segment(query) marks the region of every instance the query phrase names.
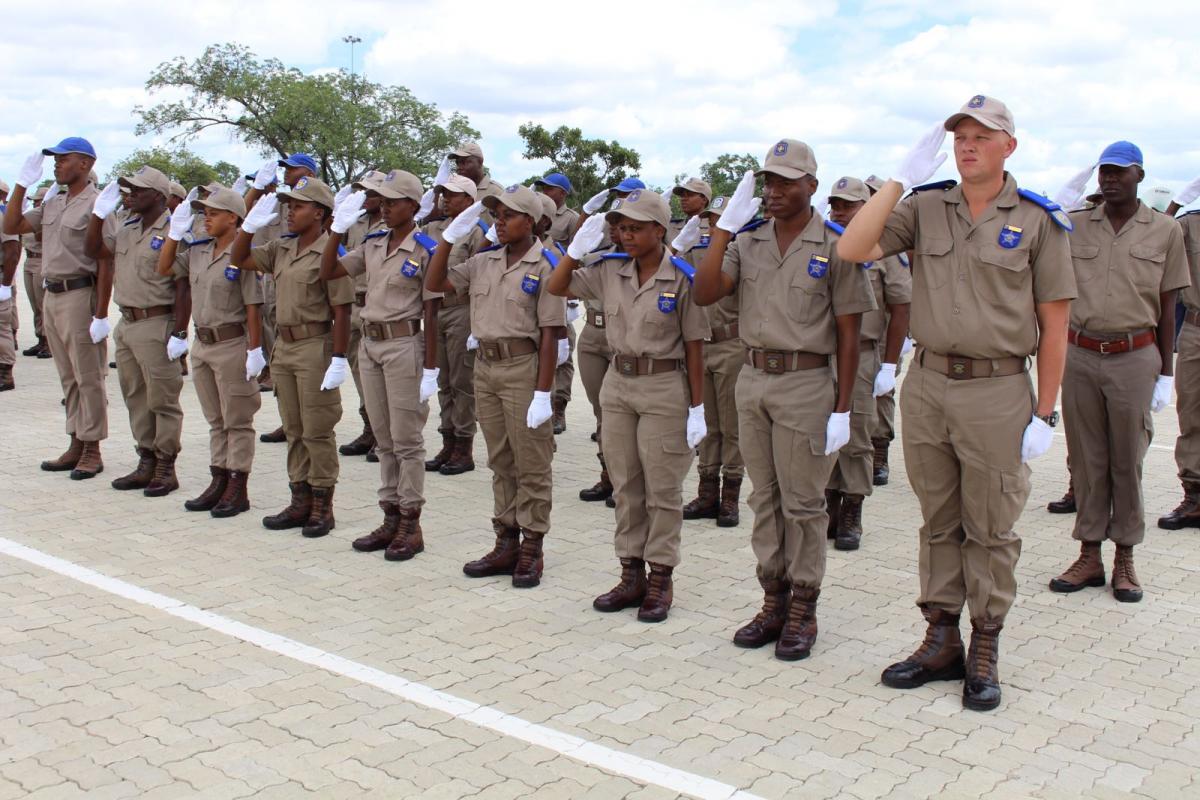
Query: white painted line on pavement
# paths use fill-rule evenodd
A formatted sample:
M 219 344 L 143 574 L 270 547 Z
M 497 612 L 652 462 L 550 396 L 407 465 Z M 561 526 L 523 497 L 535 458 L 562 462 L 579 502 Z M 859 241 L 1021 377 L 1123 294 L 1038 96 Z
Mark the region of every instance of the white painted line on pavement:
M 445 713 L 449 716 L 559 754 L 589 766 L 634 780 L 705 800 L 760 800 L 757 796 L 725 783 L 601 745 L 432 688 L 250 625 L 202 609 L 4 538 L 0 536 L 0 552 L 93 587 L 243 641 L 277 654 L 380 689 L 410 702 Z

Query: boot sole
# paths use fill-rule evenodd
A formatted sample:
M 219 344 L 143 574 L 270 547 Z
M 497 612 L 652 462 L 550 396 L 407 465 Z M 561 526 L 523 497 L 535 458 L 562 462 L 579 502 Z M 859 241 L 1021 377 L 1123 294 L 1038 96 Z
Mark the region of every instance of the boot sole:
M 1057 578 L 1053 579 L 1049 582 L 1049 587 L 1051 591 L 1064 594 L 1077 592 L 1085 588 L 1096 587 L 1102 587 L 1106 585 L 1106 578 L 1103 574 L 1089 579 L 1085 583 L 1075 584 L 1069 583 L 1065 581 L 1061 581 Z
M 421 546 L 414 550 L 409 551 L 402 554 L 393 554 L 390 552 L 385 552 L 385 560 L 394 562 L 410 560 L 418 554 L 424 551 L 423 543 Z
M 1066 507 L 1056 506 L 1053 504 L 1047 505 L 1047 512 L 1053 514 L 1064 515 L 1077 513 L 1077 508 L 1074 506 Z
M 1113 587 L 1113 596 L 1118 602 L 1127 603 L 1136 603 L 1141 601 L 1144 593 L 1140 590 L 1119 590 Z
M 1183 522 L 1172 521 L 1167 523 L 1160 519 L 1157 523 L 1157 527 L 1166 530 L 1180 530 L 1190 528 L 1200 528 L 1200 520 Z
M 611 493 L 607 494 L 603 494 L 596 496 L 584 496 L 583 491 L 579 495 L 579 499 L 584 502 L 597 502 L 606 501 L 611 495 Z
M 526 579 L 518 579 L 514 576 L 512 583 L 513 587 L 518 588 L 533 588 L 540 585 L 540 578 Z
M 302 520 L 294 522 L 282 523 L 268 523 L 265 518 L 262 522 L 263 527 L 269 530 L 279 531 L 295 529 L 304 527 L 306 520 Z
M 724 518 L 718 517 L 717 519 L 716 526 L 724 528 L 737 527 L 740 520 L 737 518 Z
M 452 476 L 466 473 L 474 470 L 476 466 L 472 465 L 467 467 L 463 467 L 449 468 L 443 467 L 438 470 L 438 473 L 447 476 Z
M 639 612 L 637 616 L 638 621 L 645 623 L 657 623 L 666 621 L 669 615 L 668 613 L 650 615 L 646 615 Z
M 174 486 L 152 489 L 148 487 L 143 490 L 144 497 L 164 497 L 179 489 L 178 483 Z
M 214 518 L 228 518 L 236 516 L 239 514 L 249 511 L 249 502 L 243 507 L 237 507 L 226 510 L 219 510 L 217 506 L 210 510 L 210 515 Z
M 926 676 L 922 679 L 902 680 L 891 679 L 881 676 L 881 683 L 885 686 L 896 689 L 912 689 L 921 687 L 930 682 L 939 681 L 965 680 L 965 663 L 959 663 L 952 666 Z
M 718 512 L 714 510 L 711 513 L 707 512 L 683 512 L 683 520 L 710 519 L 716 519 L 718 516 Z
M 70 479 L 78 481 L 90 479 L 104 471 L 102 466 L 95 472 L 83 472 L 73 469 L 70 474 Z
M 482 572 L 473 572 L 469 571 L 464 567 L 463 571 L 466 576 L 473 578 L 483 578 L 499 576 L 512 576 L 515 570 L 515 566 L 507 569 L 495 570 L 490 570 Z
M 808 650 L 795 653 L 782 653 L 776 650 L 775 657 L 778 660 L 790 662 L 807 659 L 811 655 L 811 650 Z
M 857 551 L 860 547 L 860 541 L 846 542 L 835 538 L 834 546 L 836 550 L 843 551 Z
M 889 479 L 885 478 L 883 479 L 873 479 L 872 484 L 874 486 L 885 486 L 889 484 Z
M 1001 703 L 1000 697 L 994 702 L 987 702 L 987 703 L 971 700 L 964 696 L 962 702 L 963 708 L 975 711 L 990 711 L 996 709 Z
M 117 485 L 115 480 L 114 482 L 110 483 L 111 488 L 118 491 L 124 491 L 145 490 L 149 485 L 148 483 L 144 484 L 126 485 Z
M 743 640 L 739 641 L 736 637 L 732 640 L 733 644 L 739 648 L 748 649 L 759 649 L 777 641 L 779 637 L 777 635 L 773 637 L 759 642 L 751 642 Z
M 302 530 L 302 537 L 313 539 L 323 537 L 327 535 L 335 528 L 335 524 L 331 522 L 330 527 L 326 530 L 310 530 L 306 528 Z
M 596 611 L 602 613 L 613 613 L 625 610 L 631 608 L 640 608 L 643 599 L 640 598 L 635 601 L 617 606 L 605 607 L 597 606 L 594 600 L 592 608 Z
M 75 466 L 74 464 L 54 464 L 51 462 L 42 462 L 39 468 L 43 471 L 52 472 L 64 472 L 74 470 Z

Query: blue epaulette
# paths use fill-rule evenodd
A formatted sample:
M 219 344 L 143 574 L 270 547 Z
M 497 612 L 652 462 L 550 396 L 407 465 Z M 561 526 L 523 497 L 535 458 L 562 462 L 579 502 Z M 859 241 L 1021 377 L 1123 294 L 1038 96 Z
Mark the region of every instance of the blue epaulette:
M 687 218 L 672 218 L 669 223 L 676 224 L 687 223 Z
M 927 191 L 946 191 L 957 185 L 957 181 L 952 179 L 948 179 L 943 181 L 933 182 L 913 187 L 910 191 L 909 196 L 916 193 Z
M 437 242 L 427 234 L 418 230 L 413 233 L 414 240 L 425 249 L 431 256 L 436 252 Z
M 686 261 L 678 256 L 673 255 L 669 258 L 674 266 L 685 275 L 689 283 L 693 282 L 695 274 L 695 268 Z
M 903 251 L 897 254 L 898 259 L 902 266 L 907 269 L 911 269 L 911 265 L 909 260 L 907 256 Z
M 613 245 L 610 244 L 602 244 L 591 250 L 589 254 L 599 252 L 604 250 Z
M 554 245 L 561 255 L 565 256 L 568 255 L 567 250 L 560 242 L 554 242 Z
M 490 225 L 485 222 L 481 219 L 477 219 L 476 223 L 482 232 L 486 235 L 489 229 L 490 229 Z
M 339 243 L 338 248 L 338 257 L 342 257 L 346 256 L 348 251 L 346 249 L 343 245 Z
M 616 259 L 627 260 L 631 258 L 629 254 L 622 252 L 608 252 L 610 253 L 603 254 L 597 262 L 610 259 Z
M 845 227 L 831 220 L 827 219 L 824 222 L 825 227 L 835 232 L 840 235 L 844 235 Z
M 735 237 L 742 233 L 752 231 L 766 224 L 769 220 L 764 218 L 760 218 L 751 221 L 738 230 L 734 235 Z
M 1069 232 L 1073 230 L 1073 225 L 1066 211 L 1058 204 L 1049 198 L 1030 190 L 1017 188 L 1019 196 L 1034 203 L 1043 209 L 1054 221 L 1059 227 Z
M 206 244 L 213 241 L 213 236 L 208 238 L 198 239 L 194 239 L 187 243 L 189 247 L 193 247 L 201 245 Z
M 281 235 L 280 239 L 294 239 L 298 238 L 299 234 L 289 232 Z
M 552 269 L 557 268 L 559 261 L 559 257 L 554 252 L 547 248 L 543 247 L 542 250 L 542 254 L 551 265 Z
M 498 244 L 494 244 L 487 247 L 480 249 L 477 254 L 480 253 L 490 252 L 498 250 L 502 248 L 502 245 Z
M 364 243 L 369 240 L 384 237 L 388 235 L 391 229 L 386 229 L 379 231 L 373 232 L 369 234 L 364 237 Z
M 1196 210 L 1187 211 L 1177 217 L 1177 219 L 1190 215 L 1196 214 L 1200 214 L 1200 209 L 1194 209 Z
M 123 227 L 127 227 L 141 222 L 141 217 L 134 217 L 127 220 L 123 225 Z

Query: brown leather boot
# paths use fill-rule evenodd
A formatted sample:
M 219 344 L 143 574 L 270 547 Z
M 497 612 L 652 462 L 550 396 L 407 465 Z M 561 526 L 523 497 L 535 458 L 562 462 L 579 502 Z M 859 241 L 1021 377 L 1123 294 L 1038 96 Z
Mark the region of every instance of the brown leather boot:
M 890 470 L 888 458 L 890 441 L 884 438 L 872 438 L 873 447 L 872 482 L 874 486 L 883 486 L 888 484 L 890 477 Z
M 1172 511 L 1158 519 L 1157 524 L 1160 529 L 1177 530 L 1185 528 L 1200 528 L 1200 482 L 1194 481 L 1183 481 L 1184 498 L 1181 503 Z
M 1073 477 L 1069 482 L 1068 487 L 1064 495 L 1061 499 L 1048 503 L 1047 508 L 1048 512 L 1054 514 L 1067 514 L 1076 513 L 1077 509 L 1073 481 Z
M 209 511 L 217 505 L 223 495 L 228 484 L 229 471 L 225 468 L 210 465 L 211 480 L 209 485 L 198 497 L 185 501 L 184 506 L 186 511 Z
M 808 657 L 817 637 L 818 631 L 816 613 L 816 607 L 820 589 L 793 585 L 787 619 L 776 643 L 775 654 L 776 659 L 788 661 L 800 660 Z
M 260 434 L 259 441 L 265 443 L 281 443 L 286 442 L 286 435 L 282 426 L 281 426 L 273 431 L 266 433 Z
M 1001 703 L 1001 692 L 998 675 L 998 640 L 1003 624 L 996 620 L 987 619 L 983 620 L 972 620 L 972 635 L 966 663 L 966 673 L 963 694 L 963 707 L 971 710 L 984 711 L 995 709 Z
M 464 564 L 462 572 L 471 577 L 488 577 L 496 575 L 512 575 L 518 559 L 520 531 L 518 527 L 506 527 L 493 518 L 493 526 L 496 536 L 494 547 L 491 551 L 479 559 Z
M 882 673 L 881 682 L 888 687 L 899 689 L 907 689 L 919 687 L 931 681 L 962 679 L 965 675 L 964 651 L 959 628 L 960 615 L 941 610 L 921 606 L 921 612 L 928 624 L 924 640 L 914 653 L 904 660 L 889 666 Z
M 385 559 L 389 561 L 405 561 L 424 551 L 423 534 L 420 524 L 421 507 L 399 508 L 398 533 L 385 552 Z
M 827 527 L 827 539 L 836 539 L 837 536 L 841 505 L 843 495 L 841 491 L 837 490 L 826 489 L 825 492 L 828 520 Z
M 13 365 L 0 365 L 0 392 L 7 391 L 15 389 L 15 382 L 13 376 Z
M 604 458 L 600 455 L 601 470 L 599 482 L 591 487 L 580 490 L 579 495 L 580 499 L 586 502 L 593 502 L 606 500 L 612 496 L 613 492 L 613 488 Z
M 309 516 L 302 530 L 302 536 L 309 538 L 317 538 L 322 537 L 329 533 L 335 526 L 333 507 L 334 487 L 314 487 L 312 489 L 312 505 Z
M 303 527 L 309 518 L 312 505 L 312 487 L 306 482 L 289 483 L 291 497 L 289 505 L 277 514 L 264 517 L 261 522 L 265 528 L 272 530 L 282 530 Z
M 558 435 L 565 432 L 566 426 L 565 412 L 567 405 L 567 399 L 556 394 L 552 399 L 552 418 L 553 434 Z
M 274 390 L 274 386 L 269 364 L 268 364 L 260 374 L 257 380 L 260 392 L 270 392 Z
M 372 552 L 387 548 L 396 538 L 400 521 L 400 509 L 398 503 L 385 502 L 381 501 L 379 504 L 384 514 L 384 520 L 378 527 L 368 534 L 358 538 L 352 542 L 352 549 L 361 552 Z
M 841 498 L 836 536 L 834 545 L 835 549 L 843 551 L 851 551 L 859 549 L 862 534 L 861 515 L 864 496 L 860 495 L 844 493 Z
M 650 571 L 645 596 L 638 611 L 637 618 L 641 622 L 654 623 L 666 620 L 673 601 L 673 567 L 649 562 Z
M 57 458 L 53 460 L 48 460 L 41 462 L 40 468 L 45 471 L 55 472 L 72 470 L 78 461 L 82 450 L 82 442 L 73 434 L 71 434 L 69 446 L 66 451 Z
M 133 472 L 113 480 L 111 484 L 112 488 L 122 491 L 138 489 L 145 489 L 150 483 L 153 478 L 156 467 L 156 457 L 153 449 L 137 447 L 135 449 L 139 457 L 138 463 Z
M 1121 602 L 1130 603 L 1142 601 L 1143 593 L 1134 568 L 1133 557 L 1133 547 L 1117 545 L 1112 574 L 1112 589 L 1115 599 Z
M 543 540 L 544 534 L 522 530 L 523 535 L 519 548 L 519 554 L 512 575 L 512 585 L 517 588 L 532 588 L 538 586 L 544 570 L 543 547 Z
M 1101 587 L 1105 585 L 1105 573 L 1101 555 L 1101 542 L 1081 542 L 1080 555 L 1063 573 L 1049 582 L 1049 590 L 1060 593 L 1072 593 L 1087 587 Z
M 733 644 L 745 648 L 759 648 L 778 639 L 786 622 L 791 590 L 790 583 L 783 579 L 767 579 L 759 577 L 759 581 L 764 591 L 764 600 L 762 608 L 750 622 L 736 631 L 733 638 Z
M 700 476 L 699 480 L 697 497 L 683 506 L 683 516 L 684 520 L 699 519 L 715 519 L 719 512 L 719 504 L 720 478 L 718 474 L 707 476 Z
M 365 457 L 365 461 L 369 463 L 379 463 L 379 458 L 377 454 L 377 442 L 372 444 Z
M 150 483 L 143 491 L 145 497 L 162 497 L 179 488 L 179 484 L 175 469 L 176 454 L 165 455 L 156 454 L 154 475 Z
M 36 343 L 32 346 L 22 351 L 22 356 L 35 357 L 39 356 L 42 349 L 46 347 L 46 342 L 45 337 L 38 337 Z
M 456 475 L 475 470 L 475 464 L 473 458 L 473 437 L 455 437 L 455 442 L 447 461 L 438 471 L 443 475 Z
M 620 580 L 614 588 L 594 599 L 593 606 L 595 610 L 607 613 L 618 611 L 635 606 L 640 606 L 646 594 L 647 582 L 645 571 L 645 562 L 639 558 L 623 558 L 619 559 L 621 570 Z
M 347 456 L 364 456 L 375 443 L 375 439 L 366 410 L 360 408 L 359 412 L 364 424 L 362 432 L 354 439 L 338 448 L 339 454 Z
M 81 450 L 79 458 L 69 477 L 73 480 L 86 480 L 94 477 L 104 470 L 101 454 L 99 441 L 91 442 L 83 441 L 81 445 Z
M 739 523 L 739 502 L 742 477 L 733 478 L 726 475 L 722 485 L 716 523 L 718 527 L 736 527 Z
M 442 439 L 442 449 L 430 459 L 426 460 L 424 466 L 426 471 L 435 472 L 439 470 L 447 461 L 454 447 L 455 438 L 449 431 L 441 431 Z
M 248 472 L 235 470 L 229 470 L 226 488 L 217 504 L 210 511 L 211 516 L 215 518 L 225 518 L 232 517 L 249 510 L 250 504 L 248 496 Z

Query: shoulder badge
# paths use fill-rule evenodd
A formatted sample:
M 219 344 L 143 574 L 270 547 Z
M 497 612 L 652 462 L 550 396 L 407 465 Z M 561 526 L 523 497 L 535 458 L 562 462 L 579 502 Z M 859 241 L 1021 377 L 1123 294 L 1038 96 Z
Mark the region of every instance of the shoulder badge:
M 946 191 L 957 185 L 957 181 L 950 179 L 942 181 L 929 183 L 913 187 L 908 196 L 921 192 L 928 191 Z
M 230 265 L 224 269 L 224 275 L 225 279 L 232 282 L 239 280 L 241 273 L 241 269 L 238 267 Z
M 410 278 L 415 277 L 420 271 L 421 266 L 419 261 L 411 257 L 405 260 L 401 266 L 400 271 L 403 276 Z
M 768 220 L 764 218 L 760 218 L 751 221 L 738 230 L 734 235 L 735 236 L 739 235 L 742 233 L 752 231 L 768 223 Z
M 705 249 L 709 247 L 711 243 L 711 234 L 702 234 L 693 249 Z
M 661 292 L 656 303 L 659 311 L 665 314 L 673 312 L 677 306 L 677 295 L 673 292 Z
M 1018 188 L 1019 196 L 1034 203 L 1043 209 L 1054 221 L 1061 228 L 1069 232 L 1073 230 L 1073 225 L 1067 212 L 1058 204 L 1041 194 L 1025 189 Z
M 997 241 L 1000 247 L 1007 249 L 1013 249 L 1018 246 L 1023 236 L 1023 229 L 1014 225 L 1005 224 L 1002 228 Z
M 436 249 L 437 244 L 435 240 L 427 234 L 421 231 L 416 231 L 413 235 L 414 240 L 428 252 L 432 256 Z
M 686 261 L 678 256 L 671 255 L 670 259 L 672 264 L 681 272 L 682 272 L 690 283 L 694 282 L 695 269 Z
M 547 248 L 542 248 L 542 255 L 550 264 L 552 269 L 557 268 L 559 261 L 559 257 L 554 252 Z
M 364 238 L 364 243 L 369 240 L 385 237 L 388 235 L 389 231 L 390 230 L 386 229 L 367 234 Z
M 165 241 L 165 237 L 160 235 L 156 235 L 151 237 L 150 246 L 152 251 L 160 251 Z
M 524 293 L 532 295 L 537 293 L 540 283 L 540 276 L 532 273 L 527 273 L 522 279 L 521 284 L 521 288 Z
M 213 237 L 207 237 L 209 238 L 194 239 L 187 243 L 188 248 L 203 245 L 209 243 L 213 241 Z
M 502 245 L 496 244 L 480 249 L 476 254 L 495 251 L 501 249 Z
M 819 279 L 825 276 L 828 272 L 830 259 L 825 256 L 814 254 L 810 258 L 807 270 L 809 275 L 814 278 Z
M 627 260 L 631 258 L 628 254 L 621 252 L 610 252 L 602 255 L 597 259 L 596 263 L 606 260 Z
M 338 254 L 339 258 L 347 255 L 347 251 L 343 244 L 339 243 L 338 248 Z
M 482 219 L 477 219 L 476 224 L 482 232 L 486 235 L 486 234 L 491 226 Z

